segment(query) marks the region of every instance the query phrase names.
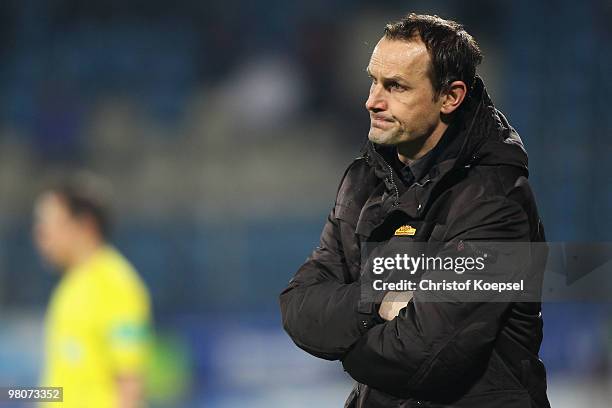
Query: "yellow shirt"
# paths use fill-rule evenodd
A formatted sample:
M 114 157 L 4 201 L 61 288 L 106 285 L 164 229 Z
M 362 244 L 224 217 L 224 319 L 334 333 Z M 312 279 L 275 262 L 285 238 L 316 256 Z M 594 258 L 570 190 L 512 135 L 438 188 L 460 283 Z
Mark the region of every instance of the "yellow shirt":
M 148 351 L 150 320 L 150 302 L 147 289 L 133 268 L 121 254 L 109 245 L 97 251 L 89 260 L 65 273 L 52 295 L 46 317 L 46 361 L 42 385 L 63 387 L 63 403 L 47 403 L 44 407 L 87 408 L 113 408 L 117 406 L 117 376 L 142 374 Z

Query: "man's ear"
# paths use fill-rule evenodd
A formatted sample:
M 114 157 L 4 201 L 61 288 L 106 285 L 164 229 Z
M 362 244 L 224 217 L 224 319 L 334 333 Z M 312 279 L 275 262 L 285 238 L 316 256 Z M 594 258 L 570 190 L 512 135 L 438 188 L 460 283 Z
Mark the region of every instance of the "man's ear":
M 456 110 L 461 104 L 465 98 L 467 92 L 467 88 L 466 84 L 462 81 L 453 81 L 448 87 L 447 91 L 443 92 L 442 97 L 442 104 L 439 111 L 443 114 L 450 114 Z

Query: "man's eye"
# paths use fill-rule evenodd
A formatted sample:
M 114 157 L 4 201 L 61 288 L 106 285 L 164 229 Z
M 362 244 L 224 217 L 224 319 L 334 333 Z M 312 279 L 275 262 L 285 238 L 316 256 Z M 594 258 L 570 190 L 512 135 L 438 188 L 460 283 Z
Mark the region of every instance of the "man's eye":
M 388 84 L 388 88 L 393 91 L 396 91 L 401 92 L 405 90 L 405 87 L 396 82 L 392 82 Z

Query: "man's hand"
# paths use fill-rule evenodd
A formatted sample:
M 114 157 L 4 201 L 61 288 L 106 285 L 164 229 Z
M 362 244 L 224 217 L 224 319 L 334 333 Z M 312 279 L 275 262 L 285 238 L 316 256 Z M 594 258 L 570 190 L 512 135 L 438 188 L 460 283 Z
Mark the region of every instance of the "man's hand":
M 413 291 L 395 292 L 391 291 L 391 292 L 386 293 L 381 304 L 379 308 L 379 312 L 380 317 L 387 321 L 393 320 L 399 313 L 401 309 L 407 306 L 408 303 L 413 296 Z

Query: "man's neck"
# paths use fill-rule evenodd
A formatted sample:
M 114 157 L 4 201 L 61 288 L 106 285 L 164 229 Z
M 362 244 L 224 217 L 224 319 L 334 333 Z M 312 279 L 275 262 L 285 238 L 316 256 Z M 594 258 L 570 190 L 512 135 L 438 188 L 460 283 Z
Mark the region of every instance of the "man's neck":
M 441 139 L 449 125 L 441 120 L 431 133 L 427 136 L 422 137 L 415 140 L 396 145 L 399 160 L 403 163 L 407 165 L 423 157 L 437 145 Z
M 73 269 L 87 262 L 99 249 L 103 247 L 104 244 L 101 240 L 95 239 L 82 240 L 74 249 L 74 252 L 71 258 L 69 269 Z

